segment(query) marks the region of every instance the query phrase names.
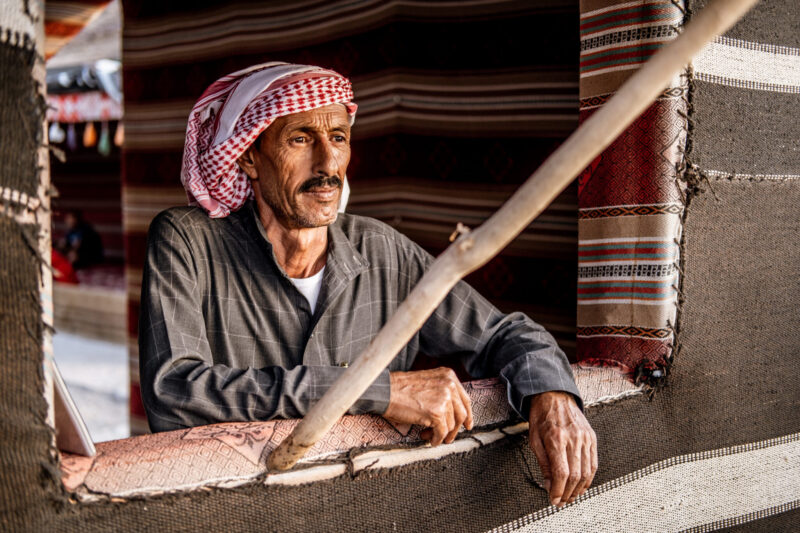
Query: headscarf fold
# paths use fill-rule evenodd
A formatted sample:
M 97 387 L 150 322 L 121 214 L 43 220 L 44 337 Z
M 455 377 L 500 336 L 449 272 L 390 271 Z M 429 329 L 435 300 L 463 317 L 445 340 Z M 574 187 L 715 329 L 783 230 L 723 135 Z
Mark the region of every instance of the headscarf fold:
M 336 103 L 344 104 L 353 123 L 357 106 L 352 101 L 353 95 L 350 80 L 333 71 L 312 66 L 272 62 L 258 65 L 224 76 L 209 86 L 194 106 L 189 117 L 182 165 L 181 180 L 187 192 L 189 204 L 202 206 L 212 218 L 224 217 L 237 210 L 253 195 L 249 179 L 236 161 L 265 129 L 276 119 L 282 116 L 306 111 Z

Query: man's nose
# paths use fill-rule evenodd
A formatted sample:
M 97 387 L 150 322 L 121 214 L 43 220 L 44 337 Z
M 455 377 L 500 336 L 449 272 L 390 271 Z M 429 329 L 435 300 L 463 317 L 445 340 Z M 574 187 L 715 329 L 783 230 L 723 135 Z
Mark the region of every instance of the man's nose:
M 326 139 L 322 139 L 315 143 L 314 150 L 314 166 L 313 171 L 314 175 L 319 175 L 329 177 L 338 176 L 338 162 L 334 148 L 330 140 Z

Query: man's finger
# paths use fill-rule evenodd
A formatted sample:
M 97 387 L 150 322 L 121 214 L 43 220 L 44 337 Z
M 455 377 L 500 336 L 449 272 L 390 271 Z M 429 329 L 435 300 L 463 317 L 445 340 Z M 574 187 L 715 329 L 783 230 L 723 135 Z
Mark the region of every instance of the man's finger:
M 598 458 L 597 443 L 596 436 L 593 430 L 590 429 L 590 452 L 591 466 L 590 464 L 591 473 L 590 477 L 587 483 L 587 490 L 589 486 L 590 487 L 598 468 Z
M 579 437 L 571 436 L 570 441 L 566 446 L 566 453 L 569 471 L 563 494 L 561 499 L 563 503 L 568 503 L 572 501 L 574 497 L 574 493 L 581 483 L 582 479 L 582 455 L 583 441 Z
M 434 446 L 437 446 L 442 443 L 451 430 L 454 424 L 454 421 L 452 407 L 452 402 L 449 401 L 444 405 L 443 410 L 434 420 L 433 428 L 434 432 L 434 436 L 430 443 Z
M 433 437 L 430 441 L 432 446 L 436 446 L 440 445 L 448 432 L 447 425 L 444 418 L 441 417 L 434 420 L 432 427 L 433 433 Z
M 458 390 L 461 401 L 466 411 L 466 418 L 463 424 L 467 430 L 471 430 L 473 427 L 473 416 L 471 404 L 471 400 L 464 389 L 462 384 L 458 381 Z
M 453 398 L 452 405 L 453 407 L 454 423 L 453 427 L 445 439 L 445 443 L 452 443 L 455 439 L 463 423 L 467 416 L 466 410 L 463 405 L 462 400 L 457 395 Z
M 581 465 L 582 469 L 582 479 L 578 486 L 573 493 L 573 499 L 583 494 L 590 487 L 593 477 L 594 472 L 592 469 L 592 453 L 591 440 L 587 438 L 582 449 L 582 461 Z
M 446 425 L 445 438 L 447 438 L 453 430 L 457 428 L 455 421 L 454 406 L 453 407 L 452 396 L 451 399 L 446 406 Z
M 551 484 L 551 476 L 549 460 L 543 444 L 537 432 L 531 430 L 529 437 L 530 445 L 539 464 L 542 475 L 544 479 L 545 489 L 549 492 Z
M 565 488 L 569 474 L 569 462 L 567 456 L 566 444 L 561 437 L 549 437 L 550 445 L 545 447 L 550 464 L 551 477 L 550 500 L 553 505 L 563 505 L 563 497 Z

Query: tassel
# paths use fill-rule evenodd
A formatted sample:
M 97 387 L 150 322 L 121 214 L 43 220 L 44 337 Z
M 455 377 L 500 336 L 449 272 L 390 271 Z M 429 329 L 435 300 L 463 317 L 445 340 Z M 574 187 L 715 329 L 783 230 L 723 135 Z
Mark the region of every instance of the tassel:
M 54 121 L 51 125 L 48 132 L 48 139 L 51 144 L 58 144 L 64 141 L 66 135 L 65 132 L 58 122 L 59 121 Z
M 114 138 L 114 143 L 117 147 L 121 147 L 124 142 L 124 128 L 121 121 L 117 123 L 117 127 Z
M 111 143 L 109 131 L 109 127 L 107 121 L 103 121 L 101 124 L 101 130 L 100 139 L 98 145 L 98 151 L 102 156 L 106 157 L 110 154 L 111 150 Z
M 97 142 L 97 134 L 93 122 L 88 122 L 85 128 L 83 138 L 83 145 L 88 148 L 94 146 Z
M 70 151 L 75 151 L 77 148 L 77 137 L 74 123 L 69 123 L 67 131 L 67 146 Z

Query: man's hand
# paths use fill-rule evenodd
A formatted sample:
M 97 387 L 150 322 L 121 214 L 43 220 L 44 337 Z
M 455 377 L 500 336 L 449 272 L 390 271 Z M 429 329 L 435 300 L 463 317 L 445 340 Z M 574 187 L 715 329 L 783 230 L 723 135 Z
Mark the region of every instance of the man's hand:
M 563 392 L 546 392 L 533 397 L 530 410 L 530 445 L 539 463 L 552 504 L 560 507 L 567 503 L 571 503 L 589 488 L 598 466 L 596 435 L 571 395 Z
M 435 446 L 440 444 L 453 442 L 462 424 L 468 430 L 472 428 L 473 420 L 470 400 L 454 372 L 448 368 L 435 368 L 437 369 L 406 372 L 390 372 L 391 393 L 389 406 L 383 416 L 389 420 L 399 423 L 420 425 L 432 429 L 423 431 L 422 438 L 428 440 Z

